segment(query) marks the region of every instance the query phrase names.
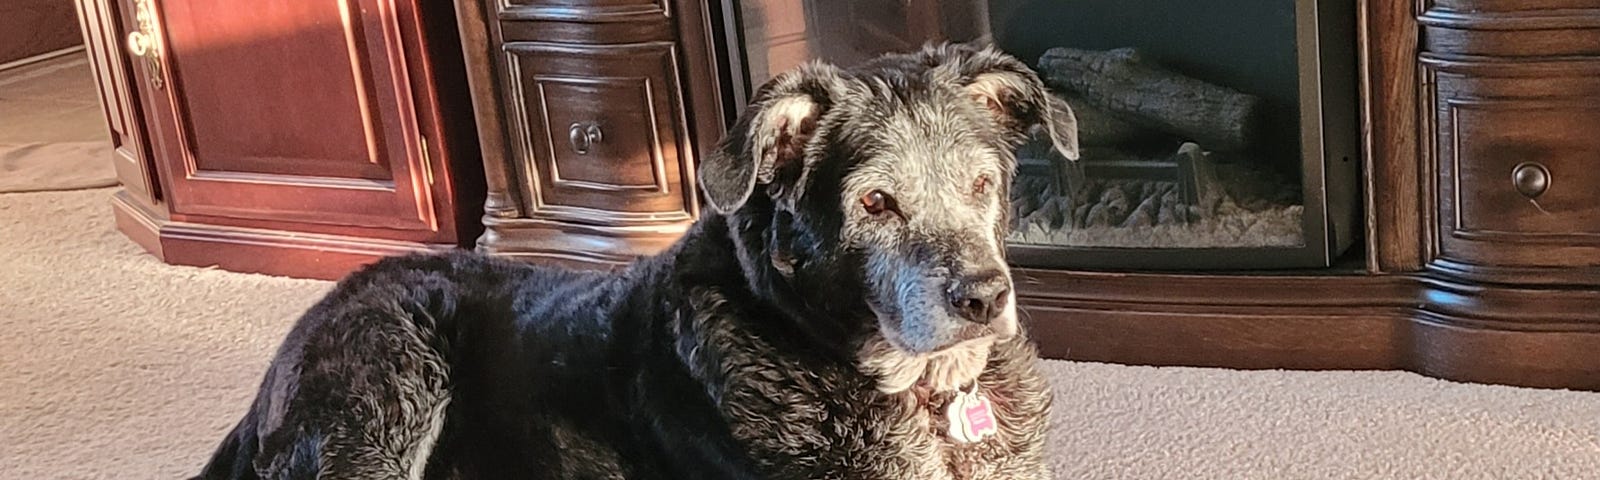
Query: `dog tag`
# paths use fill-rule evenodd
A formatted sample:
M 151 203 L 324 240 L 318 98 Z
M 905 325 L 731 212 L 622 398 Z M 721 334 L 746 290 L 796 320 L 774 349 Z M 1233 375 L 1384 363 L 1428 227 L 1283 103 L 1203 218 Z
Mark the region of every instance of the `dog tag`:
M 976 383 L 970 391 L 958 393 L 947 408 L 947 415 L 950 425 L 949 437 L 961 443 L 975 443 L 997 433 L 998 427 L 989 399 L 979 392 Z

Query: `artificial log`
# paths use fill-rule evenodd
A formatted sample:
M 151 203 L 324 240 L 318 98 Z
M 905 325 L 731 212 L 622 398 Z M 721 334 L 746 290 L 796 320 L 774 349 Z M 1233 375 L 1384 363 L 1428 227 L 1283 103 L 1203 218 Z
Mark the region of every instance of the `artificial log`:
M 1075 95 L 1059 93 L 1057 95 L 1073 109 L 1077 121 L 1079 144 L 1084 147 L 1092 147 L 1111 146 L 1141 142 L 1161 137 L 1161 133 L 1123 120 L 1115 114 Z
M 1256 138 L 1261 100 L 1257 97 L 1196 79 L 1168 70 L 1143 59 L 1136 49 L 1126 48 L 1104 51 L 1092 51 L 1060 47 L 1048 50 L 1039 60 L 1039 69 L 1048 85 L 1080 99 L 1087 105 L 1103 109 L 1122 119 L 1137 125 L 1170 133 L 1200 144 L 1208 151 L 1237 151 L 1249 148 Z

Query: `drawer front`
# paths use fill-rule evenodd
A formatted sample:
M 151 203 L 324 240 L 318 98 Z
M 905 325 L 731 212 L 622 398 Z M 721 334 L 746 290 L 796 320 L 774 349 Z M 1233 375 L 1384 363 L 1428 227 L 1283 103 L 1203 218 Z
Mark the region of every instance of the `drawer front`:
M 1424 58 L 1427 79 L 1433 86 L 1430 118 L 1423 123 L 1432 133 L 1433 200 L 1437 205 L 1437 258 L 1455 264 L 1498 267 L 1561 268 L 1600 266 L 1600 134 L 1600 76 L 1600 65 L 1592 61 L 1528 62 L 1485 60 L 1462 62 Z
M 499 0 L 497 12 L 501 20 L 535 20 L 568 21 L 591 23 L 616 22 L 633 22 L 651 20 L 664 20 L 671 17 L 666 0 Z
M 1600 0 L 1433 0 L 1429 2 L 1433 9 L 1466 12 L 1534 12 L 1554 10 L 1585 9 L 1600 9 Z
M 1582 101 L 1528 100 L 1476 101 L 1448 100 L 1455 141 L 1453 159 L 1457 214 L 1455 229 L 1458 234 L 1501 237 L 1514 241 L 1545 236 L 1600 235 L 1600 134 L 1600 103 Z
M 688 130 L 677 73 L 676 51 L 671 43 L 656 42 L 630 45 L 588 46 L 540 43 L 511 43 L 506 45 L 509 123 L 520 165 L 527 171 L 524 196 L 531 217 L 604 225 L 630 225 L 680 222 L 693 218 L 697 207 L 691 178 L 693 154 L 686 139 Z
M 1587 56 L 1600 55 L 1600 9 L 1551 11 L 1519 11 L 1515 12 L 1473 11 L 1469 12 L 1446 10 L 1435 8 L 1420 15 L 1419 20 L 1422 30 L 1422 47 L 1424 51 L 1443 54 L 1503 57 L 1518 57 Z

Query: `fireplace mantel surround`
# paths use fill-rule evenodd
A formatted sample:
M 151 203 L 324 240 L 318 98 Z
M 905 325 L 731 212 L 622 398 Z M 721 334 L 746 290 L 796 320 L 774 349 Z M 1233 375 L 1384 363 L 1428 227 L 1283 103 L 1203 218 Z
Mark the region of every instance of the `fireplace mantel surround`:
M 191 68 L 186 62 L 229 63 L 228 49 L 186 53 L 208 31 L 183 17 L 196 13 L 184 0 L 78 0 L 117 144 L 117 161 L 125 186 L 113 202 L 120 230 L 170 263 L 219 265 L 224 269 L 331 278 L 384 254 L 457 245 L 536 262 L 605 267 L 668 245 L 700 212 L 693 174 L 698 155 L 721 135 L 745 90 L 728 66 L 747 61 L 721 34 L 739 26 L 727 2 L 672 0 L 455 0 L 454 25 L 447 10 L 413 2 L 357 1 L 404 8 L 361 8 L 364 37 L 329 32 L 261 38 L 258 43 L 284 42 L 302 50 L 353 52 L 358 61 L 356 84 L 384 86 L 375 110 L 354 110 L 327 91 L 296 105 L 333 113 L 318 122 L 373 120 L 383 142 L 381 169 L 350 160 L 319 166 L 319 159 L 346 153 L 342 143 L 301 151 L 310 158 L 285 158 L 269 144 L 223 135 L 186 120 L 227 110 L 202 90 L 255 79 Z M 1019 300 L 1034 337 L 1047 357 L 1134 364 L 1273 369 L 1397 369 L 1459 381 L 1600 390 L 1600 134 L 1600 4 L 1592 0 L 1357 0 L 1357 8 L 1363 196 L 1361 242 L 1331 267 L 1289 271 L 1017 270 Z M 907 28 L 939 31 L 939 8 L 962 3 L 910 0 Z M 136 56 L 123 47 L 131 34 L 163 36 L 159 50 Z M 240 196 L 211 191 L 230 181 L 247 187 Z M 318 73 L 297 68 L 279 72 L 310 82 Z M 302 20 L 340 12 L 306 10 Z
M 1532 386 L 1600 389 L 1600 208 L 1600 137 L 1585 134 L 1600 123 L 1600 8 L 1585 0 L 1551 0 L 1548 11 L 1497 0 L 1368 0 L 1357 2 L 1365 204 L 1364 245 L 1330 268 L 1288 272 L 1165 273 L 1019 269 L 1019 300 L 1043 353 L 1048 357 L 1135 364 L 1298 369 L 1403 369 L 1448 379 Z M 536 40 L 571 41 L 565 29 L 540 30 L 494 2 L 458 1 L 477 98 L 484 145 L 508 146 L 484 151 L 491 170 L 508 174 L 491 182 L 490 226 L 479 248 L 504 254 L 566 261 L 595 242 L 565 238 L 548 225 L 563 225 L 539 207 L 507 200 L 537 193 L 519 187 L 537 183 L 516 147 L 519 126 L 501 121 L 496 109 L 525 103 L 515 94 L 516 80 L 507 78 L 501 51 L 518 52 L 510 32 Z M 1545 174 L 1549 189 L 1532 202 L 1517 190 Z M 691 49 L 682 56 L 689 79 L 704 61 Z M 597 31 L 575 41 L 603 44 L 614 41 Z M 601 253 L 632 254 L 631 248 L 599 245 Z M 687 94 L 709 91 L 713 85 L 690 83 Z M 728 113 L 690 109 L 692 118 Z M 696 129 L 700 142 L 716 137 Z M 679 35 L 706 35 L 686 27 Z

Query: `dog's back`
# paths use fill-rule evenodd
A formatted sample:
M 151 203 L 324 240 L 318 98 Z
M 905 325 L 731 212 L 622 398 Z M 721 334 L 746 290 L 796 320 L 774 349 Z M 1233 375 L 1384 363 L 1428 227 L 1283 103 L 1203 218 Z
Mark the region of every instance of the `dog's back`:
M 384 259 L 346 278 L 301 318 L 281 346 L 250 409 L 220 445 L 198 479 L 315 478 L 321 472 L 337 472 L 362 478 L 424 478 L 430 467 L 441 471 L 467 468 L 487 479 L 498 469 L 584 468 L 581 464 L 563 467 L 524 452 L 497 452 L 497 445 L 523 444 L 526 438 L 494 440 L 497 435 L 521 436 L 516 427 L 582 410 L 604 419 L 600 379 L 572 372 L 602 372 L 612 297 L 619 276 L 537 267 L 464 252 L 439 255 L 418 255 Z M 435 450 L 474 450 L 450 457 L 488 460 L 467 465 L 431 465 Z M 491 413 L 500 418 L 460 416 L 452 405 L 475 404 L 469 411 Z M 523 405 L 541 405 L 550 410 L 530 413 Z M 583 431 L 607 431 L 596 425 L 584 425 Z M 470 428 L 472 438 L 455 435 Z

